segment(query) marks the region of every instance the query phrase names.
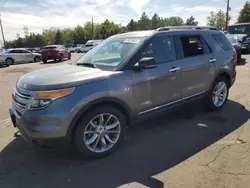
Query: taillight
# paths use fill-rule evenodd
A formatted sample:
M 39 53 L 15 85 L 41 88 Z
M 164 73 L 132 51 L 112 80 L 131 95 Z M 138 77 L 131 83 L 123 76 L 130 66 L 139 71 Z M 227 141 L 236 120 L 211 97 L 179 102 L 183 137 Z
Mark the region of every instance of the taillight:
M 235 64 L 237 63 L 237 53 L 235 49 L 234 52 L 233 56 Z

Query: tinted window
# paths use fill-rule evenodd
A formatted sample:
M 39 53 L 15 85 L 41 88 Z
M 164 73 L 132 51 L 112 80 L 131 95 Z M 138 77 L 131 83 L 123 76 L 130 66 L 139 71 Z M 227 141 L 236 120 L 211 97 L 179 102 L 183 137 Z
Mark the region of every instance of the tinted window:
M 199 36 L 185 36 L 187 37 L 182 37 L 180 38 L 181 40 L 182 45 L 184 54 L 184 57 L 190 57 L 199 55 L 203 55 L 204 53 L 204 48 L 201 37 Z
M 219 45 L 223 50 L 228 51 L 233 49 L 231 48 L 233 48 L 231 44 L 228 40 L 224 34 L 213 34 L 212 36 L 214 39 Z
M 19 54 L 20 53 L 31 53 L 29 51 L 25 50 L 20 50 Z
M 154 57 L 156 63 L 162 63 L 171 61 L 176 60 L 176 51 L 175 49 L 174 40 L 172 36 L 157 36 L 152 39 L 152 40 L 143 52 L 142 55 L 142 57 Z
M 8 52 L 10 53 L 20 53 L 20 50 L 12 50 L 10 51 Z
M 44 47 L 43 50 L 56 50 L 58 48 L 55 46 L 47 46 L 49 47 Z
M 242 25 L 229 26 L 228 33 L 233 34 L 248 34 L 249 36 L 250 32 L 250 24 L 244 25 L 246 24 Z

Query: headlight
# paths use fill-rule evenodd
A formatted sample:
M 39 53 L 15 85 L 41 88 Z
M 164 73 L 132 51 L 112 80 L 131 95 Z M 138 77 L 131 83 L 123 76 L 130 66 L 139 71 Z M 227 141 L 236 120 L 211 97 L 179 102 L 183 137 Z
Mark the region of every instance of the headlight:
M 51 91 L 47 91 L 37 92 L 30 104 L 30 109 L 37 109 L 44 108 L 48 106 L 55 100 L 71 94 L 74 90 L 76 88 L 67 88 L 69 89 L 55 90 Z

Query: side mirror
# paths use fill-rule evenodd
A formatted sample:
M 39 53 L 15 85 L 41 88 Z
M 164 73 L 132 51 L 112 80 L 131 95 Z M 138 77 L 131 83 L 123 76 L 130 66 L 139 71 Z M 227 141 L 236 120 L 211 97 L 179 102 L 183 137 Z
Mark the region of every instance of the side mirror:
M 146 57 L 142 58 L 139 62 L 134 65 L 134 68 L 137 69 L 147 69 L 154 68 L 156 67 L 156 63 L 154 58 L 152 57 Z

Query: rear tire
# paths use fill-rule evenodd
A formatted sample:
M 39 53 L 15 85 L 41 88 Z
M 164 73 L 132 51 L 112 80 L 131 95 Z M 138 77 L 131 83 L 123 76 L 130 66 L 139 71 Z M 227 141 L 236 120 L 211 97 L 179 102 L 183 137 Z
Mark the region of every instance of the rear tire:
M 117 109 L 108 105 L 104 105 L 106 106 L 101 106 L 97 107 L 83 115 L 82 117 L 76 126 L 77 126 L 74 132 L 74 139 L 77 150 L 85 156 L 92 158 L 97 158 L 105 156 L 117 149 L 122 142 L 125 133 L 126 125 L 126 121 L 124 115 Z
M 68 60 L 71 60 L 71 53 L 69 53 L 68 56 Z
M 205 98 L 205 104 L 207 109 L 210 110 L 217 111 L 215 110 L 220 110 L 226 103 L 228 99 L 229 89 L 229 84 L 228 80 L 224 77 L 219 77 L 214 83 L 211 88 L 209 92 L 207 94 Z
M 9 65 L 13 65 L 14 64 L 14 60 L 12 58 L 8 58 L 4 61 Z

